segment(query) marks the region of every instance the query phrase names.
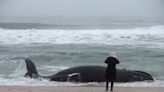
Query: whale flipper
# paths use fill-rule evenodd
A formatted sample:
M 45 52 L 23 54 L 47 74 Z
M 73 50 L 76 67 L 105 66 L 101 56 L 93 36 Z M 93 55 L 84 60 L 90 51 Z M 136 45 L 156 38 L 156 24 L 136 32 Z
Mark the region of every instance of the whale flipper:
M 71 74 L 62 75 L 58 75 L 49 77 L 51 80 L 52 81 L 62 81 L 75 82 L 81 82 L 81 78 L 80 73 L 69 73 Z

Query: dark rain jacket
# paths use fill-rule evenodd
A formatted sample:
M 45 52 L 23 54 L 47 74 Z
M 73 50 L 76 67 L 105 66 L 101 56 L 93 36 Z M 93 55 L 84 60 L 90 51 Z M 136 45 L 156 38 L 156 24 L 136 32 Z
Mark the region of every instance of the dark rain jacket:
M 105 78 L 108 80 L 115 80 L 116 78 L 116 64 L 120 64 L 119 63 L 118 59 L 117 59 L 113 57 L 109 57 L 104 61 L 107 65 L 108 64 L 105 74 Z

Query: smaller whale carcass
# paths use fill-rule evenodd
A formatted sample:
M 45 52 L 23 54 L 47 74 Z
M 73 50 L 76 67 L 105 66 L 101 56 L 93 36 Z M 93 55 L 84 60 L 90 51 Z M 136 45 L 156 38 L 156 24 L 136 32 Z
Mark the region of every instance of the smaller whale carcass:
M 91 65 L 85 66 L 81 66 L 73 67 L 66 69 L 62 70 L 51 76 L 42 76 L 38 73 L 36 68 L 33 62 L 29 59 L 25 59 L 27 70 L 27 74 L 26 72 L 25 77 L 36 78 L 40 78 L 38 77 L 49 79 L 51 81 L 59 81 L 63 82 L 67 81 L 72 82 L 72 81 L 79 82 L 105 82 L 105 78 L 104 76 L 106 68 L 107 67 L 101 66 Z M 153 77 L 149 74 L 145 72 L 141 71 L 134 71 L 123 69 L 117 69 L 117 77 L 115 81 L 118 82 L 127 82 L 144 81 L 153 81 Z

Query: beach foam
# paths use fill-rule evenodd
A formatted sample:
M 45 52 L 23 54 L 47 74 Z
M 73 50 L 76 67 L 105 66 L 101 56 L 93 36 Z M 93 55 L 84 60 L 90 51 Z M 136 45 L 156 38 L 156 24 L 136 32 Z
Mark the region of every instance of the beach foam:
M 2 75 L 0 78 L 0 85 L 11 86 L 105 86 L 105 82 L 100 83 L 94 82 L 85 83 L 81 83 L 65 82 L 56 82 L 43 79 L 31 79 L 23 77 L 19 77 L 7 78 L 2 78 Z M 139 82 L 123 83 L 115 83 L 115 86 L 120 87 L 164 87 L 164 81 L 155 80 L 154 82 Z

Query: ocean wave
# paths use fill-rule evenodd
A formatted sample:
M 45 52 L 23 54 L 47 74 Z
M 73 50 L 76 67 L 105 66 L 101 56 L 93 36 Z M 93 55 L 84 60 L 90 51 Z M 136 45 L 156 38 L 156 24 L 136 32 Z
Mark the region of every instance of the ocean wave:
M 101 83 L 95 82 L 82 83 L 66 82 L 58 82 L 52 81 L 54 82 L 44 79 L 31 79 L 23 77 L 15 77 L 5 78 L 5 76 L 1 77 L 0 78 L 0 85 L 11 86 L 90 86 L 88 87 L 94 86 L 92 87 L 96 86 L 105 87 L 105 82 L 99 82 Z M 118 87 L 164 87 L 164 81 L 155 80 L 154 82 L 146 82 L 148 81 L 142 82 L 137 82 L 121 83 L 115 83 L 115 86 Z
M 3 44 L 46 44 L 98 44 L 117 45 L 127 45 L 146 44 L 153 44 L 155 45 L 160 44 L 158 45 L 163 44 L 164 39 L 163 34 L 164 36 L 164 26 L 155 26 L 151 27 L 146 27 L 130 29 L 117 29 L 99 30 L 100 29 L 94 30 L 60 30 L 54 29 L 50 30 L 46 29 L 22 29 L 18 30 L 12 29 L 0 29 L 0 43 Z
M 26 29 L 66 29 L 75 28 L 75 29 L 81 26 L 77 25 L 70 25 L 72 24 L 68 25 L 69 24 L 65 25 L 57 24 L 41 23 L 21 23 L 17 22 L 19 23 L 0 23 L 0 28 L 7 29 L 17 29 L 21 30 Z

